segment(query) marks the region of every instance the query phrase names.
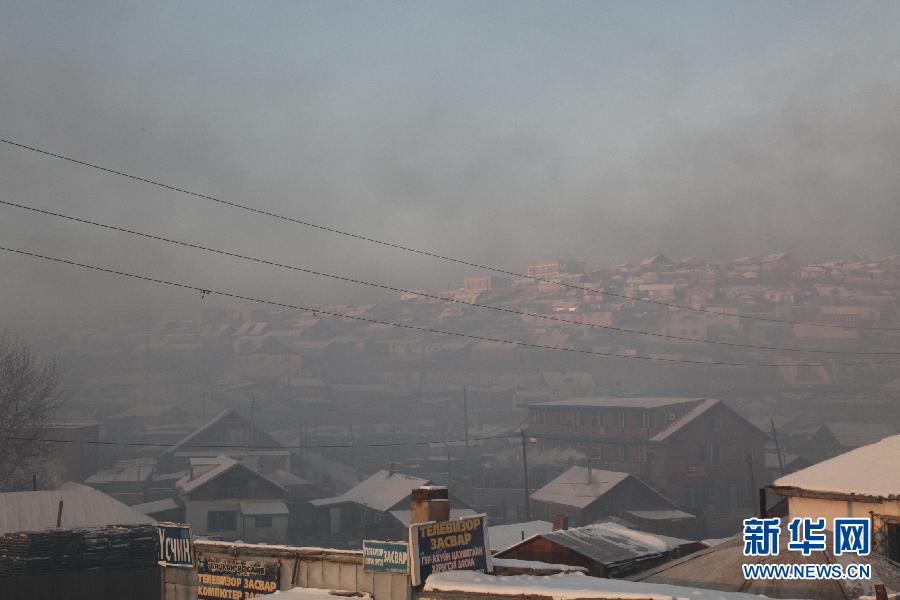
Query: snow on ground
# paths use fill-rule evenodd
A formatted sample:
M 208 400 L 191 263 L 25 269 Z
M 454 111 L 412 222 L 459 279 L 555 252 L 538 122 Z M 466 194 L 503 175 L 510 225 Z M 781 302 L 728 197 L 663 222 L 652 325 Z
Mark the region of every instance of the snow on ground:
M 580 572 L 587 573 L 587 569 L 583 567 L 561 564 L 548 563 L 539 561 L 499 558 L 493 557 L 492 561 L 493 567 L 513 568 L 542 570 L 555 570 L 567 572 Z
M 760 600 L 761 596 L 736 592 L 730 592 L 612 579 L 595 578 L 579 573 L 574 573 L 545 576 L 530 576 L 524 575 L 499 577 L 471 571 L 456 571 L 431 575 L 425 583 L 425 591 L 465 592 L 472 593 L 511 596 L 535 595 L 551 597 L 555 600 L 564 600 L 597 598 L 647 600 Z
M 267 596 L 279 600 L 372 600 L 372 596 L 364 592 L 352 592 L 331 590 L 315 588 L 308 588 L 296 587 L 289 590 L 281 590 Z

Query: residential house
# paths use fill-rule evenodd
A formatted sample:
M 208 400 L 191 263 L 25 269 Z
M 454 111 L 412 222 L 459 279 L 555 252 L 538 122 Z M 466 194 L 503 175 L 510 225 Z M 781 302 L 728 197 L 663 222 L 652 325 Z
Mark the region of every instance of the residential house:
M 799 517 L 824 518 L 830 529 L 835 517 L 868 517 L 872 519 L 873 556 L 880 556 L 900 563 L 900 469 L 897 464 L 900 453 L 900 435 L 892 435 L 872 444 L 863 446 L 778 479 L 768 488 L 772 492 L 787 498 L 789 518 Z
M 814 463 L 842 454 L 855 448 L 873 443 L 897 433 L 896 428 L 892 424 L 879 422 L 873 423 L 835 422 L 822 425 L 803 446 L 800 453 L 805 458 Z
M 188 468 L 191 459 L 202 457 L 212 458 L 224 453 L 263 473 L 268 473 L 278 470 L 296 471 L 292 453 L 273 437 L 259 428 L 234 410 L 229 409 L 224 411 L 165 451 L 159 458 L 160 470 L 170 472 Z
M 679 510 L 673 502 L 630 473 L 574 466 L 530 495 L 534 505 L 533 514 L 548 521 L 560 515 L 566 517 L 570 526 L 582 526 L 617 516 L 621 516 L 630 511 L 636 511 L 648 520 L 655 513 L 666 515 L 669 519 L 683 521 L 690 525 L 695 516 Z
M 584 567 L 592 577 L 620 578 L 704 548 L 700 542 L 637 531 L 613 522 L 605 522 L 582 527 L 536 534 L 500 552 L 495 556 L 502 558 L 524 560 Z
M 151 500 L 148 496 L 151 486 L 152 477 L 156 468 L 156 460 L 152 458 L 136 458 L 117 461 L 114 467 L 98 471 L 87 478 L 85 484 L 101 491 L 129 505 L 139 504 Z
M 231 541 L 240 539 L 247 542 L 281 544 L 287 541 L 289 510 L 285 502 L 290 493 L 284 487 L 234 459 L 221 455 L 214 458 L 196 458 L 192 460 L 190 473 L 177 483 L 178 503 L 185 508 L 185 520 L 190 523 L 194 534 Z
M 478 291 L 476 292 L 488 291 L 496 289 L 509 288 L 512 284 L 511 280 L 495 276 L 487 275 L 487 276 L 464 278 L 464 289 L 469 292 Z
M 551 260 L 532 263 L 527 266 L 527 273 L 528 277 L 542 279 L 552 278 L 570 274 L 583 274 L 585 270 L 585 266 L 584 262 L 569 260 Z
M 280 378 L 299 375 L 302 363 L 301 354 L 286 343 L 275 337 L 269 337 L 247 355 L 247 375 L 256 378 Z
M 410 517 L 410 497 L 413 489 L 434 484 L 429 480 L 391 471 L 381 470 L 340 495 L 329 498 L 314 499 L 311 503 L 317 513 L 318 534 L 321 539 L 340 544 L 365 539 L 405 539 Z M 451 494 L 450 499 L 451 518 L 475 514 L 470 507 Z
M 719 591 L 710 593 L 716 598 L 730 598 L 742 592 L 759 597 L 787 599 L 812 598 L 819 600 L 845 600 L 849 598 L 874 597 L 873 582 L 883 582 L 892 590 L 900 589 L 900 568 L 886 559 L 871 554 L 863 560 L 872 567 L 872 579 L 857 580 L 845 579 L 745 579 L 741 565 L 766 563 L 771 564 L 773 556 L 744 557 L 742 537 L 738 535 L 705 549 L 629 577 L 632 581 L 667 585 L 685 585 Z M 790 537 L 784 524 L 779 539 L 777 562 L 784 564 L 808 565 L 839 564 L 845 567 L 852 562 L 860 562 L 860 558 L 852 554 L 835 555 L 830 551 L 812 551 L 808 556 L 788 548 Z M 700 592 L 696 592 L 686 597 L 697 598 Z
M 636 474 L 644 481 L 681 507 L 699 513 L 707 513 L 708 525 L 714 529 L 732 527 L 755 503 L 755 487 L 764 483 L 764 449 L 768 436 L 718 399 L 658 397 L 635 398 L 584 398 L 529 405 L 529 430 L 543 448 L 573 448 L 589 452 L 597 465 L 605 469 Z

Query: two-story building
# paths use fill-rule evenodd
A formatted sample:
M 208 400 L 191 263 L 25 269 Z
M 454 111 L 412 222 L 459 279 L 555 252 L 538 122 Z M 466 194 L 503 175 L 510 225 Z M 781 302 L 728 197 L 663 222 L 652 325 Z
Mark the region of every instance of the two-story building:
M 709 525 L 715 530 L 718 519 L 732 524 L 755 505 L 755 489 L 765 483 L 764 447 L 768 438 L 764 433 L 718 399 L 663 397 L 635 398 L 583 398 L 534 404 L 529 407 L 529 432 L 544 449 L 571 448 L 586 452 L 598 468 L 635 474 L 683 508 L 695 513 L 706 513 Z

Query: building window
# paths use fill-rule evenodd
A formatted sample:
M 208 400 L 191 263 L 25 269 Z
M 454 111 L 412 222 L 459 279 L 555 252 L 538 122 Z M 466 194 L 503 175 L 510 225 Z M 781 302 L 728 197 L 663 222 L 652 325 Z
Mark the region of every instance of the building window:
M 722 414 L 714 414 L 712 422 L 712 426 L 713 430 L 717 430 L 717 431 L 722 429 Z
M 233 531 L 237 529 L 237 515 L 236 511 L 209 511 L 207 517 L 207 531 Z
M 721 449 L 719 445 L 710 443 L 712 444 L 703 444 L 698 447 L 698 462 L 702 464 L 717 464 L 721 462 Z
M 648 411 L 643 411 L 642 414 L 642 426 L 643 428 L 647 428 L 651 427 L 651 413 Z
M 618 414 L 618 427 L 621 428 L 625 428 L 626 424 L 626 415 L 625 411 L 619 411 Z
M 272 527 L 273 520 L 272 516 L 256 516 L 254 520 L 254 526 L 257 528 L 265 528 Z
M 900 562 L 900 523 L 885 523 L 884 531 L 885 535 L 884 553 L 886 557 L 895 562 Z
M 627 447 L 623 444 L 617 445 L 618 455 L 618 462 L 627 462 Z

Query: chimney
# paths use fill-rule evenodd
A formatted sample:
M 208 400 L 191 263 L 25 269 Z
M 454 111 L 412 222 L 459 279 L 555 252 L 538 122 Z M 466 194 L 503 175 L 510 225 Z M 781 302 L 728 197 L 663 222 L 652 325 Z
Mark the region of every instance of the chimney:
M 423 486 L 412 490 L 410 509 L 411 507 L 410 523 L 421 523 L 434 521 L 441 522 L 450 520 L 450 509 L 448 488 L 444 486 Z

